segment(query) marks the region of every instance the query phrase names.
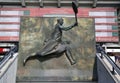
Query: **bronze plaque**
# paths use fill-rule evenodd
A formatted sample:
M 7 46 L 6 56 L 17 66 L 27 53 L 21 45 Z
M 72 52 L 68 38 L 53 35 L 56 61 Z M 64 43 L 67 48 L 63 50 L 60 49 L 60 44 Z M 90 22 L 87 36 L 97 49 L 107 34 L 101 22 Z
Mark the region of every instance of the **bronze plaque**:
M 78 26 L 71 29 L 72 30 L 67 31 L 63 31 L 63 35 L 62 40 L 65 41 L 69 41 L 70 43 L 69 45 L 71 49 L 72 54 L 76 61 L 76 64 L 72 65 L 69 62 L 65 54 L 62 54 L 62 55 L 58 57 L 54 57 L 49 59 L 41 58 L 41 60 L 31 60 L 26 63 L 26 66 L 23 66 L 23 61 L 26 56 L 36 52 L 40 50 L 42 48 L 44 40 L 49 37 L 51 33 L 54 29 L 54 27 L 56 23 L 57 18 L 49 17 L 21 17 L 20 37 L 19 50 L 18 70 L 17 73 L 17 80 L 22 81 L 90 81 L 93 79 L 93 75 L 95 59 L 95 34 L 94 19 L 90 18 L 78 18 Z M 65 26 L 73 24 L 75 21 L 75 19 L 71 17 L 63 17 Z

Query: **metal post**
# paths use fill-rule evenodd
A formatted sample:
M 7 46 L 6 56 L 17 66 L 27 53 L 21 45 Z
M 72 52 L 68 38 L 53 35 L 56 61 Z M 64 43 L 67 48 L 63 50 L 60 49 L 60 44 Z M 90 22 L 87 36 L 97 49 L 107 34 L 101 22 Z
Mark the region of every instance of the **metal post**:
M 61 6 L 61 2 L 60 4 L 61 0 L 58 0 L 58 8 L 62 7 Z
M 105 52 L 101 51 L 101 57 L 100 55 L 101 59 L 103 59 L 104 53 Z
M 75 0 L 77 6 L 77 8 L 79 4 L 79 0 Z
M 40 6 L 41 7 L 43 7 L 43 0 L 39 0 Z
M 97 5 L 97 1 L 99 0 L 94 0 L 93 3 L 93 8 L 96 8 Z
M 21 0 L 22 7 L 25 7 L 26 6 L 25 1 L 26 0 Z
M 116 74 L 115 71 L 114 67 L 112 67 L 112 71 L 111 71 L 114 76 Z
M 120 41 L 120 8 L 117 8 L 117 17 L 118 19 L 117 19 L 117 22 L 118 22 L 118 33 L 119 33 L 119 41 Z M 120 42 L 119 42 L 120 43 Z

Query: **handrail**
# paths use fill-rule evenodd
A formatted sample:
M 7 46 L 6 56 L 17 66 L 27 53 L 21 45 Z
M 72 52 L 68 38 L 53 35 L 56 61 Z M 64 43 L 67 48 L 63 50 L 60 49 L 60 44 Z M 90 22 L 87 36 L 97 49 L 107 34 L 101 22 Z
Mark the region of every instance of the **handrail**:
M 97 53 L 101 53 L 101 57 L 100 55 L 101 59 L 103 59 L 105 57 L 112 66 L 113 70 L 112 71 L 113 76 L 115 74 L 115 70 L 120 76 L 120 69 L 115 63 L 108 55 L 107 57 L 107 54 L 103 48 L 99 45 L 97 43 L 96 48 Z
M 5 54 L 3 59 L 0 63 L 0 70 L 8 60 L 13 57 L 13 54 L 18 51 L 18 49 L 17 45 L 12 47 L 11 47 L 9 52 L 8 52 Z

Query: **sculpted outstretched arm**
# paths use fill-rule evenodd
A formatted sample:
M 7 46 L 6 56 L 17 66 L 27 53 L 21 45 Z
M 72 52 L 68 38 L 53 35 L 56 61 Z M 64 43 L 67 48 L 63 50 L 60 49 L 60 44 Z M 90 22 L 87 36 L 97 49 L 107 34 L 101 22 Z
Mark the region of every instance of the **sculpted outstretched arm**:
M 61 29 L 65 31 L 69 30 L 76 26 L 78 26 L 78 23 L 75 22 L 75 23 L 71 25 L 66 27 L 64 26 L 60 26 Z

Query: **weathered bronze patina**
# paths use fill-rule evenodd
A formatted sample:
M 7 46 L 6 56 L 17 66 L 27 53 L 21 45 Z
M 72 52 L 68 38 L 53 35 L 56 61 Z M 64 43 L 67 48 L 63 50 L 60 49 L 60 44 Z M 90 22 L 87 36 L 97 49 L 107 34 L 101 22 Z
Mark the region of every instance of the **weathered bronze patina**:
M 52 57 L 52 54 L 58 55 L 64 53 L 65 53 L 67 57 L 71 64 L 71 65 L 75 64 L 75 60 L 74 60 L 70 50 L 69 44 L 68 43 L 70 42 L 66 41 L 62 41 L 62 33 L 63 29 L 65 31 L 67 31 L 78 25 L 76 21 L 74 24 L 73 24 L 67 27 L 65 27 L 63 26 L 64 20 L 62 18 L 58 18 L 57 21 L 57 25 L 56 23 L 55 28 L 50 37 L 45 40 L 44 43 L 44 44 L 41 50 L 40 51 L 35 53 L 35 54 L 28 56 L 24 59 L 24 64 L 23 62 L 24 66 L 28 60 L 37 59 L 39 59 L 41 57 L 48 56 Z

